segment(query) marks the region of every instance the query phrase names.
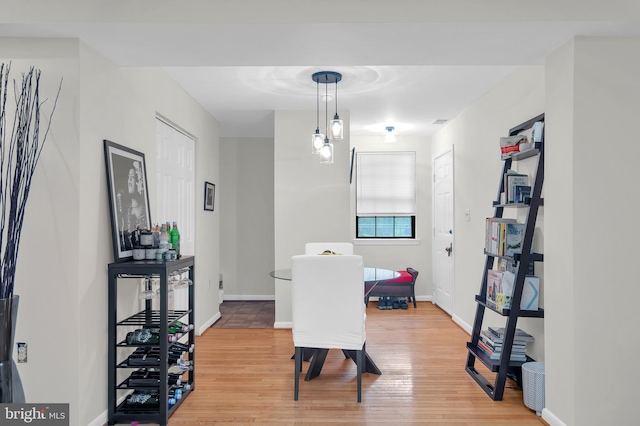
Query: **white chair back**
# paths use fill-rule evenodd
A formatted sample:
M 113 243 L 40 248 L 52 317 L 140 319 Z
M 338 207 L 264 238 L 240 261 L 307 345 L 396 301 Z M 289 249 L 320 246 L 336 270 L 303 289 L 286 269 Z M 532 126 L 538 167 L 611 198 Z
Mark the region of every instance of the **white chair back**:
M 343 255 L 354 255 L 353 244 L 346 242 L 312 242 L 305 244 L 305 255 L 317 255 L 323 253 L 326 249 Z
M 366 340 L 365 324 L 366 320 L 364 297 L 364 267 L 362 255 L 333 255 L 321 256 L 315 255 L 300 255 L 292 257 L 292 302 L 293 336 L 294 346 L 310 348 L 361 350 Z

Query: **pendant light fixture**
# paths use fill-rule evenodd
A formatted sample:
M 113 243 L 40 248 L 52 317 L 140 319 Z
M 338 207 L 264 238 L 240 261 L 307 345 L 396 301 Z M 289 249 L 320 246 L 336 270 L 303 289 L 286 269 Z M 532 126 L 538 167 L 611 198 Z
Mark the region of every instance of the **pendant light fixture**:
M 333 164 L 333 145 L 329 140 L 329 134 L 332 140 L 339 140 L 343 139 L 343 122 L 339 118 L 337 111 L 337 84 L 342 78 L 342 74 L 332 71 L 321 71 L 313 74 L 312 79 L 317 83 L 317 101 L 316 105 L 317 115 L 317 127 L 315 132 L 312 136 L 312 153 L 319 153 L 321 158 L 320 162 L 324 164 Z M 325 84 L 325 135 L 320 133 L 319 124 L 319 103 L 320 101 L 319 88 L 320 83 Z M 328 84 L 335 84 L 335 90 L 336 110 L 334 118 L 331 122 L 331 128 L 329 128 L 328 111 Z

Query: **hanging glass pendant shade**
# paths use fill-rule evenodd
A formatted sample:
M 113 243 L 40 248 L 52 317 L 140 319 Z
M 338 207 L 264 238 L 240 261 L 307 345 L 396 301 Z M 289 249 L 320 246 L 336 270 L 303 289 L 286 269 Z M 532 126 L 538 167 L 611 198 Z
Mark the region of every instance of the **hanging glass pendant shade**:
M 331 139 L 334 140 L 342 140 L 343 138 L 343 122 L 339 117 L 337 113 L 336 113 L 333 120 L 331 122 Z
M 321 160 L 320 161 L 321 164 L 333 164 L 333 155 L 334 147 L 332 143 L 329 143 L 329 139 L 327 138 L 326 137 L 320 153 Z
M 323 146 L 324 142 L 324 135 L 320 133 L 320 132 L 319 128 L 317 128 L 311 139 L 312 143 L 312 153 L 315 154 L 319 154 Z

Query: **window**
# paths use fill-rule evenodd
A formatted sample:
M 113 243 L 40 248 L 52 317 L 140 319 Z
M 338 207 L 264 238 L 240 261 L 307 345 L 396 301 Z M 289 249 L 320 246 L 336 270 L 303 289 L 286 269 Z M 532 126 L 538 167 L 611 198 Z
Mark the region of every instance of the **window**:
M 415 238 L 416 173 L 415 164 L 415 152 L 373 152 L 371 153 L 357 153 L 356 218 L 356 238 Z

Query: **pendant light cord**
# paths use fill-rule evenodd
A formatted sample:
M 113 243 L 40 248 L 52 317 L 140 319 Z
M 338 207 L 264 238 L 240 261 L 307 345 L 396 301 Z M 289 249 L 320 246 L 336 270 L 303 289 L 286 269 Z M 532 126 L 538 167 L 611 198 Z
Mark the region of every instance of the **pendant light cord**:
M 335 113 L 337 119 L 338 116 L 338 102 L 337 95 L 338 91 L 337 89 L 338 85 L 338 81 L 336 79 L 335 88 L 335 101 L 336 109 Z
M 317 85 L 317 103 L 316 107 L 317 117 L 317 129 L 319 133 L 319 83 L 320 82 L 316 81 Z
M 328 124 L 328 104 L 327 100 L 328 96 L 328 76 L 325 76 L 325 128 L 326 126 L 325 133 L 325 138 L 328 138 L 329 133 Z

